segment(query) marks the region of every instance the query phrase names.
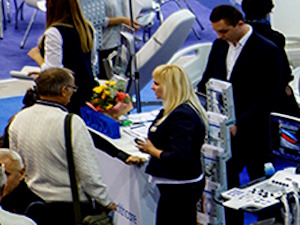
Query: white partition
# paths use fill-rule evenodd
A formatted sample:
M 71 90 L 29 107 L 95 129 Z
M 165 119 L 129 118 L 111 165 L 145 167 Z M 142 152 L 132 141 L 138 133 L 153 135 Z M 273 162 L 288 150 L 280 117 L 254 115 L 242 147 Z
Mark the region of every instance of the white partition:
M 296 36 L 300 37 L 300 12 L 299 14 L 300 6 L 300 1 L 298 0 L 273 0 L 273 2 L 275 6 L 272 11 L 271 15 L 271 19 L 272 27 L 282 32 L 287 36 Z
M 281 32 L 285 35 L 286 39 L 286 45 L 285 49 L 287 53 L 291 66 L 295 68 L 300 66 L 300 15 L 299 11 L 300 7 L 300 0 L 273 0 L 275 6 L 271 14 L 271 23 L 273 28 Z
M 101 169 L 101 173 L 104 181 L 107 185 L 109 194 L 112 199 L 117 205 L 117 210 L 114 214 L 114 225 L 155 225 L 155 218 L 157 202 L 159 197 L 159 192 L 156 186 L 150 184 L 147 180 L 147 176 L 144 171 L 145 165 L 140 168 L 134 165 L 128 165 L 116 158 L 113 158 L 106 153 L 99 150 L 97 156 L 99 160 L 99 164 Z
M 34 81 L 30 80 L 26 80 L 16 79 L 13 78 L 11 79 L 0 80 L 0 98 L 3 98 L 17 96 L 22 96 L 26 93 L 27 89 L 28 89 L 34 86 Z

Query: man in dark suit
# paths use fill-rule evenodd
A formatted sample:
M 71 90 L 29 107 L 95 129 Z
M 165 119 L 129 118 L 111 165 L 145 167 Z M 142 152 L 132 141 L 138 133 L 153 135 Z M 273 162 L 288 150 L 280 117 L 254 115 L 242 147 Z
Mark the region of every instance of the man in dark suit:
M 246 165 L 251 180 L 264 176 L 264 163 L 270 161 L 269 154 L 269 134 L 268 130 L 270 112 L 278 110 L 277 101 L 279 94 L 282 76 L 282 56 L 279 49 L 275 44 L 256 33 L 249 24 L 244 23 L 242 13 L 234 7 L 227 5 L 221 5 L 214 8 L 210 16 L 210 20 L 213 28 L 219 36 L 214 42 L 210 54 L 208 63 L 202 79 L 198 85 L 198 91 L 205 93 L 205 85 L 209 78 L 214 78 L 230 82 L 232 84 L 236 118 L 236 123 L 232 126 L 231 131 L 232 158 L 227 162 L 227 176 L 228 188 L 232 188 L 240 185 L 239 178 L 239 174 Z M 229 215 L 226 209 L 226 224 L 243 224 L 243 214 Z

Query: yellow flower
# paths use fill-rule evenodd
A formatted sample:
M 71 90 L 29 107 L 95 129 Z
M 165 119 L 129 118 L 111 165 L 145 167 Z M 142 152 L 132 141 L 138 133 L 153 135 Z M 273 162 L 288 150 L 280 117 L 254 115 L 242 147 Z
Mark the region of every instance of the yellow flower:
M 115 82 L 117 81 L 105 81 L 105 83 L 93 88 L 93 93 L 90 101 L 96 109 L 100 111 L 100 110 L 105 111 L 112 110 L 115 105 L 119 102 L 124 103 L 130 103 L 131 100 L 128 94 L 125 93 L 124 88 L 124 83 L 121 81 Z
M 116 85 L 116 81 L 110 81 L 110 84 L 111 86 L 115 86 Z
M 108 110 L 112 108 L 114 106 L 112 104 L 108 104 L 105 109 Z
M 116 85 L 116 81 L 105 81 L 105 84 L 111 86 L 115 86 Z
M 98 94 L 100 94 L 102 92 L 103 88 L 103 86 L 98 86 L 94 88 L 93 87 L 93 91 Z
M 109 90 L 106 90 L 104 91 L 105 95 L 109 96 L 111 94 Z

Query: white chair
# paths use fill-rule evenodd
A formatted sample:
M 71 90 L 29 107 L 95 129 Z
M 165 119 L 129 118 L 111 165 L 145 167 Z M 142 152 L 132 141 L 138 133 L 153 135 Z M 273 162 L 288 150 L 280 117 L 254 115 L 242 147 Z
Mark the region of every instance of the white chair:
M 152 72 L 158 65 L 165 64 L 182 45 L 189 34 L 195 21 L 195 17 L 188 9 L 182 9 L 170 15 L 162 24 L 145 44 L 141 48 L 135 55 L 134 35 L 129 32 L 121 32 L 121 43 L 123 43 L 117 54 L 114 53 L 109 56 L 109 64 L 115 73 L 119 75 L 129 77 L 129 80 L 127 88 L 127 92 L 136 94 L 137 109 L 140 113 L 140 87 L 144 87 L 152 78 Z M 131 84 L 133 80 L 135 85 L 133 91 Z
M 5 30 L 7 25 L 8 24 L 6 23 L 11 21 L 10 10 L 10 0 L 0 0 L 0 38 L 3 39 L 3 30 Z M 14 0 L 14 1 L 16 5 L 17 0 Z M 5 14 L 5 10 L 7 11 Z M 5 6 L 6 3 L 6 8 Z M 7 16 L 7 20 L 6 18 Z
M 300 28 L 299 30 L 300 22 L 300 13 L 299 15 L 300 1 L 298 0 L 291 0 L 287 1 L 283 0 L 273 0 L 275 6 L 273 12 L 271 15 L 271 23 L 273 28 L 281 32 L 285 35 L 286 39 L 286 47 L 285 49 L 292 67 L 295 68 L 300 66 Z
M 186 73 L 190 79 L 194 88 L 196 88 L 198 83 L 199 83 L 202 78 L 203 73 L 206 67 L 208 59 L 212 44 L 211 42 L 206 42 L 204 43 L 200 43 L 189 46 L 180 50 L 175 54 L 173 56 L 168 62 L 168 64 L 176 64 L 182 66 L 185 70 Z
M 5 24 L 4 22 L 5 14 L 4 16 L 4 12 L 3 8 L 4 10 L 4 5 L 3 0 L 0 0 L 0 38 L 3 39 L 3 32 Z
M 173 55 L 182 45 L 186 39 L 190 32 L 192 28 L 195 21 L 195 16 L 190 11 L 186 9 L 182 9 L 170 15 L 162 24 L 151 37 L 136 54 L 136 69 L 139 73 L 141 78 L 140 81 L 140 86 L 142 87 L 146 85 L 152 78 L 152 72 L 154 68 L 161 64 L 167 63 L 168 61 Z
M 289 83 L 292 89 L 293 89 L 294 95 L 299 106 L 300 108 L 300 67 L 296 67 L 298 68 L 293 69 L 293 72 L 292 70 L 294 77 L 294 79 Z
M 291 66 L 294 68 L 300 67 L 300 36 L 286 36 L 286 44 L 285 49 Z
M 34 11 L 29 23 L 27 27 L 26 31 L 20 44 L 20 48 L 23 48 L 25 44 L 30 31 L 34 21 L 38 12 L 39 11 L 46 12 L 46 0 L 24 0 L 18 10 L 21 11 L 23 10 L 24 4 L 25 3 L 29 6 L 34 8 Z

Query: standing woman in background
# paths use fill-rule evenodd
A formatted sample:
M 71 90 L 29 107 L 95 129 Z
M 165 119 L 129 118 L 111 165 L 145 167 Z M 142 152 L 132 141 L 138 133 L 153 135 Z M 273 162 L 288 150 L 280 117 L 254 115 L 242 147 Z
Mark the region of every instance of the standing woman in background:
M 106 74 L 104 65 L 103 60 L 107 59 L 109 55 L 120 47 L 121 43 L 121 37 L 120 33 L 122 30 L 122 26 L 123 24 L 129 27 L 132 27 L 131 20 L 129 13 L 129 5 L 127 0 L 79 0 L 82 10 L 84 17 L 93 23 L 95 29 L 97 34 L 97 47 L 99 63 L 98 66 L 99 72 L 97 71 L 98 78 L 103 79 L 110 79 L 111 74 Z M 136 31 L 140 29 L 140 24 L 135 20 L 133 20 L 133 27 Z
M 196 204 L 202 195 L 205 184 L 205 180 L 200 157 L 201 148 L 205 139 L 207 124 L 207 118 L 206 113 L 195 94 L 191 84 L 182 68 L 176 65 L 161 65 L 156 68 L 153 73 L 153 78 L 154 82 L 152 86 L 157 99 L 163 99 L 163 108 L 149 129 L 148 138 L 144 141 L 137 141 L 137 147 L 142 151 L 152 156 L 145 171 L 150 175 L 149 179 L 156 184 L 160 192 L 160 197 L 157 210 L 156 219 L 156 225 L 164 225 L 168 224 L 177 225 L 196 225 Z
M 99 52 L 99 56 L 100 78 L 103 79 L 108 79 L 109 75 L 105 71 L 103 63 L 103 59 L 107 59 L 108 55 L 119 48 L 121 44 L 121 36 L 120 32 L 122 31 L 122 24 L 126 25 L 131 28 L 131 21 L 129 13 L 129 7 L 128 0 L 105 0 L 105 22 L 103 28 L 102 45 Z M 140 29 L 140 24 L 135 20 L 133 20 L 133 27 L 136 31 Z
M 60 68 L 64 67 L 73 71 L 78 90 L 73 95 L 67 107 L 69 111 L 80 115 L 80 107 L 84 105 L 85 101 L 89 101 L 91 96 L 93 87 L 97 85 L 92 72 L 92 62 L 96 62 L 96 51 L 94 48 L 94 29 L 92 24 L 87 20 L 83 16 L 79 5 L 78 0 L 47 0 L 47 7 L 46 30 L 42 39 L 38 47 L 31 49 L 28 54 L 30 57 L 36 61 L 43 71 L 50 68 L 56 67 Z M 76 87 L 74 87 L 75 92 Z

